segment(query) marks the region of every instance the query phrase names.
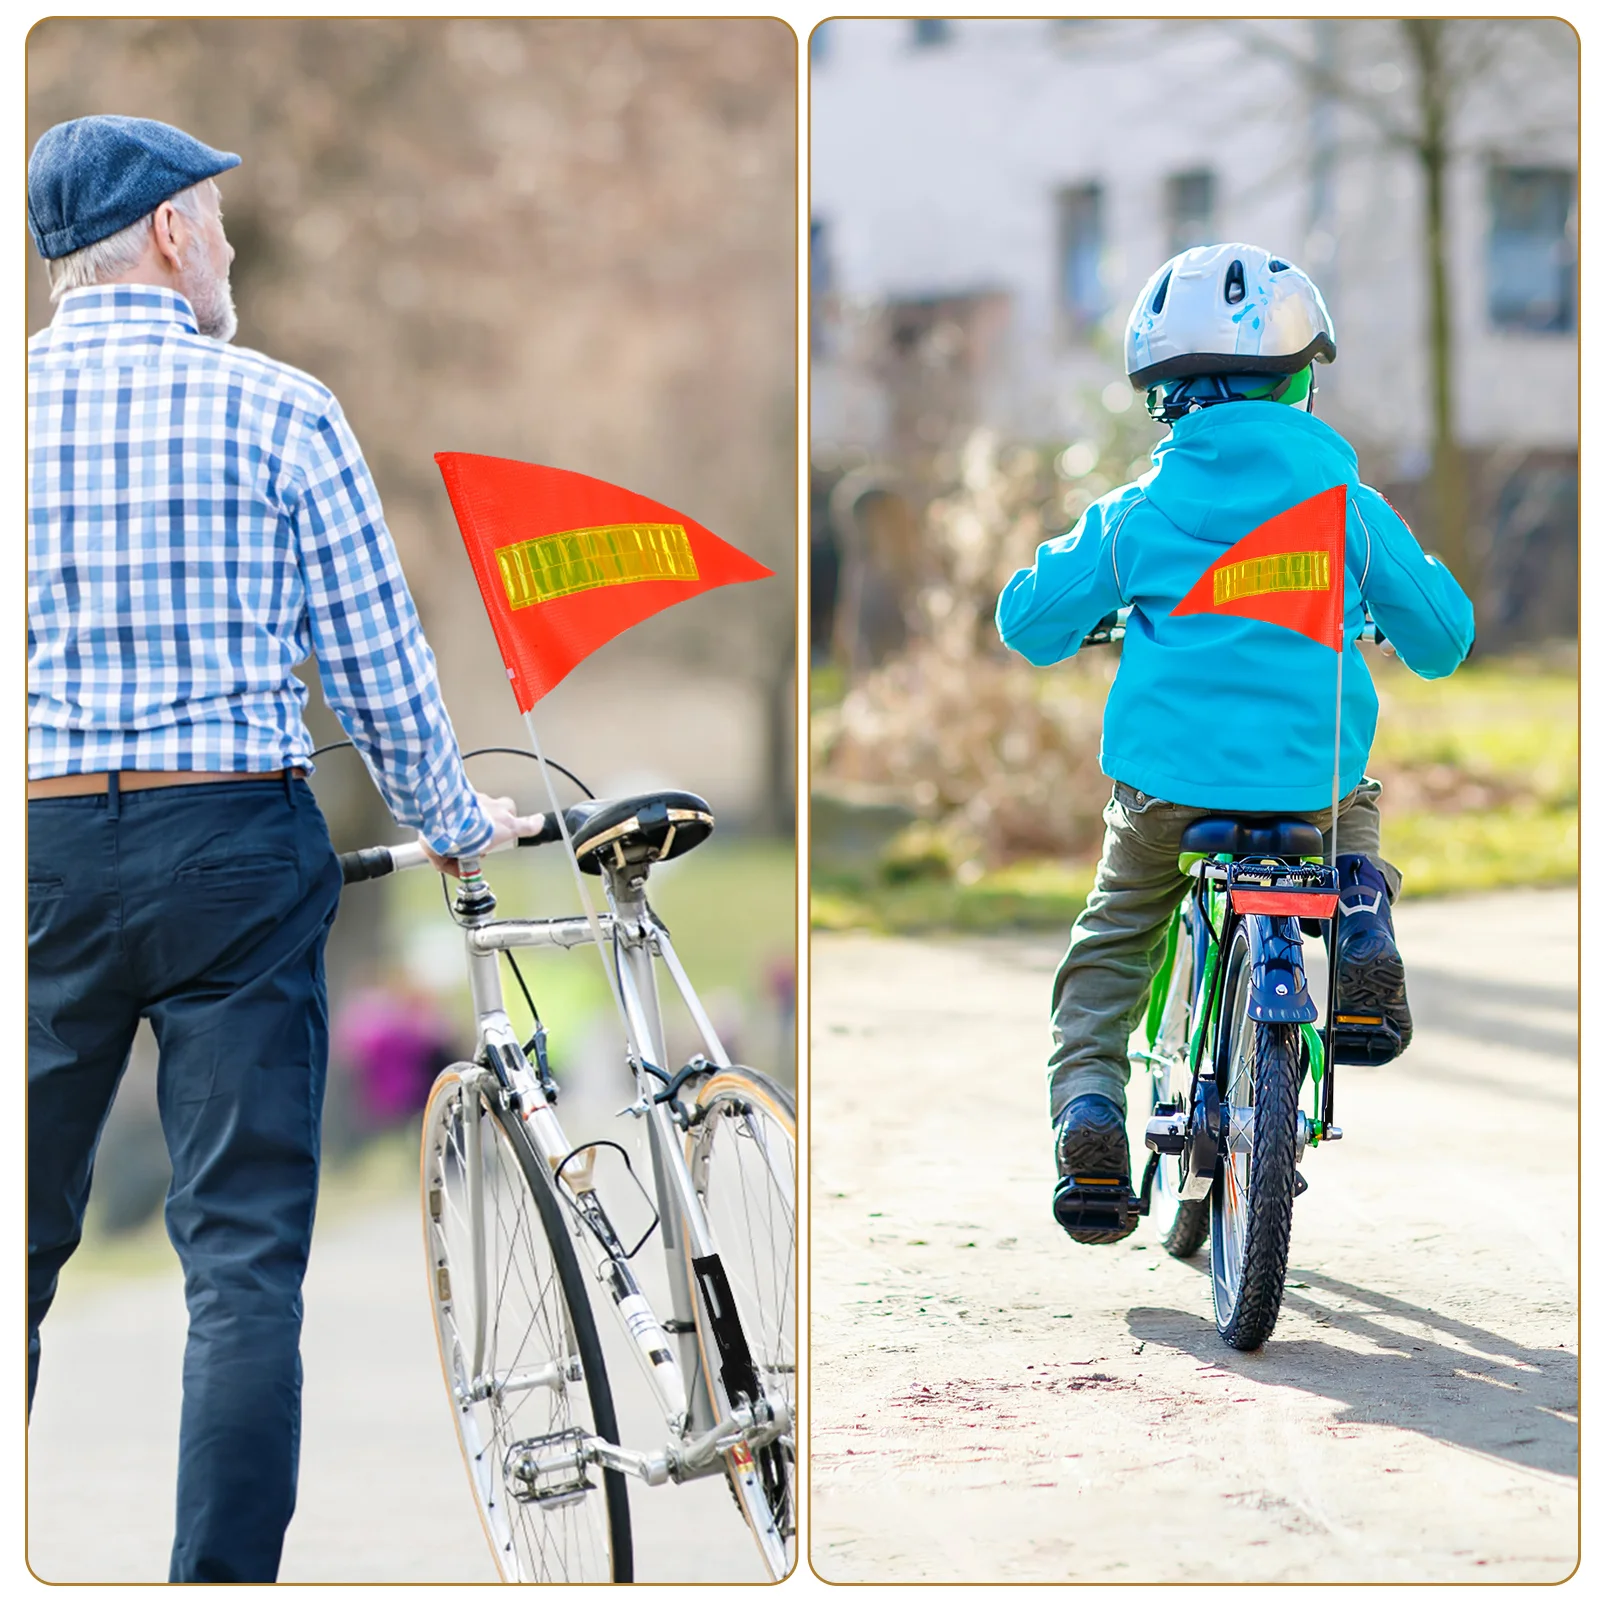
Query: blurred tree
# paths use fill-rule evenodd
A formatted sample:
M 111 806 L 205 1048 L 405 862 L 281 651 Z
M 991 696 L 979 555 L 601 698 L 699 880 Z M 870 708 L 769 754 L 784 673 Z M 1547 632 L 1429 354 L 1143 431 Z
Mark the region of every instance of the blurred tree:
M 1429 489 L 1433 544 L 1475 600 L 1481 596 L 1484 563 L 1472 523 L 1466 468 L 1456 426 L 1453 316 L 1461 294 L 1450 246 L 1449 194 L 1452 170 L 1462 158 L 1529 141 L 1576 134 L 1577 98 L 1564 93 L 1568 81 L 1576 88 L 1576 41 L 1570 25 L 1557 19 L 1405 18 L 1324 23 L 1307 35 L 1304 50 L 1283 31 L 1236 25 L 1246 48 L 1289 67 L 1316 103 L 1332 102 L 1349 111 L 1378 146 L 1403 152 L 1416 163 L 1423 189 L 1424 278 L 1427 296 L 1427 366 L 1432 414 Z M 1494 116 L 1474 122 L 1473 109 L 1493 110 Z M 1393 67 L 1394 81 L 1380 77 L 1383 67 Z M 1393 92 L 1408 83 L 1409 96 Z

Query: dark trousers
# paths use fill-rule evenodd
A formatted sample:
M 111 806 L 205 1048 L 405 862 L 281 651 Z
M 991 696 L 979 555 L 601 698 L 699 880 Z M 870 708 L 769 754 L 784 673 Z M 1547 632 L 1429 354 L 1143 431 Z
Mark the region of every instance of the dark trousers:
M 29 802 L 29 1041 L 28 1086 L 29 1402 L 37 1379 L 41 1323 L 53 1299 L 60 1270 L 79 1243 L 97 1144 L 141 1017 L 149 1019 L 159 1047 L 158 1106 L 173 1169 L 165 1222 L 184 1269 L 189 1328 L 184 1364 L 176 1529 L 169 1581 L 272 1581 L 294 1505 L 299 1446 L 301 1292 L 315 1204 L 328 1041 L 323 951 L 340 892 L 339 868 L 320 812 L 304 781 L 283 778 Z

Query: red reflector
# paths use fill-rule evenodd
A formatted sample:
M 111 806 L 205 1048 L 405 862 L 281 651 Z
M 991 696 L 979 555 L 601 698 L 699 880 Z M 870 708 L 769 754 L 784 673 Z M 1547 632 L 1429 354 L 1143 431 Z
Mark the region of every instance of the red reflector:
M 1231 905 L 1236 912 L 1321 918 L 1333 915 L 1339 898 L 1336 892 L 1321 893 L 1291 890 L 1257 890 L 1234 887 L 1230 891 Z

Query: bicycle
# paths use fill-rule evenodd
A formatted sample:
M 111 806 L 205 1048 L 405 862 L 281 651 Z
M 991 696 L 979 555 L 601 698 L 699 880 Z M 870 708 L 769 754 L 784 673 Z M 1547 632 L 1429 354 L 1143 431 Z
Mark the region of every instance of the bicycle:
M 1150 1152 L 1137 1195 L 1126 1185 L 1089 1197 L 1121 1228 L 1131 1215 L 1150 1216 L 1168 1253 L 1181 1259 L 1193 1256 L 1210 1236 L 1214 1319 L 1221 1338 L 1239 1350 L 1259 1349 L 1274 1329 L 1284 1289 L 1294 1200 L 1308 1187 L 1299 1169 L 1306 1151 L 1343 1137 L 1333 1120 L 1334 1073 L 1302 962 L 1304 922 L 1328 927 L 1330 958 L 1328 1016 L 1336 983 L 1338 880 L 1317 825 L 1293 816 L 1219 814 L 1198 818 L 1182 834 L 1179 866 L 1194 884 L 1174 912 L 1144 1018 L 1130 1038 L 1129 1058 L 1148 1069 L 1150 1090 L 1143 1145 Z M 1333 1058 L 1381 1020 L 1335 1015 Z M 1083 642 L 1097 646 L 1122 640 L 1128 615 L 1125 609 L 1103 619 Z M 1368 621 L 1360 638 L 1382 645 L 1383 634 Z
M 788 1091 L 769 1077 L 730 1061 L 644 889 L 651 867 L 699 846 L 715 826 L 710 806 L 690 792 L 664 791 L 612 801 L 594 800 L 522 820 L 521 848 L 568 839 L 579 869 L 604 881 L 606 914 L 501 921 L 479 859 L 462 859 L 452 914 L 462 930 L 476 1023 L 475 1054 L 438 1075 L 423 1113 L 421 1180 L 430 1300 L 455 1423 L 479 1514 L 504 1581 L 632 1581 L 633 1557 L 627 1479 L 653 1487 L 724 1473 L 774 1580 L 794 1565 L 796 1105 Z M 636 1094 L 623 1113 L 644 1120 L 649 1148 L 648 1184 L 615 1140 L 570 1143 L 557 1118 L 545 1029 L 513 952 L 599 945 L 615 974 Z M 660 1402 L 667 1438 L 651 1451 L 623 1446 L 582 1258 L 618 1319 Z M 669 1073 L 656 963 L 664 964 L 703 1048 Z M 353 851 L 340 857 L 346 884 L 425 864 L 420 843 Z M 641 1289 L 634 1264 L 653 1235 L 665 1253 L 671 1308 L 662 1319 Z M 535 1020 L 531 1037 L 521 1042 L 505 1010 L 499 963 L 506 958 Z M 628 1228 L 614 1218 L 643 1199 L 642 1223 Z

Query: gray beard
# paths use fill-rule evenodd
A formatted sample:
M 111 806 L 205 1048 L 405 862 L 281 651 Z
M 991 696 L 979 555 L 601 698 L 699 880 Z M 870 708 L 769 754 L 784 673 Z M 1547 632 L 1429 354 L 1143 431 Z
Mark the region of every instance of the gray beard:
M 237 318 L 228 278 L 213 272 L 204 252 L 196 253 L 183 277 L 183 291 L 195 314 L 197 328 L 201 335 L 226 343 L 232 340 L 237 331 Z

